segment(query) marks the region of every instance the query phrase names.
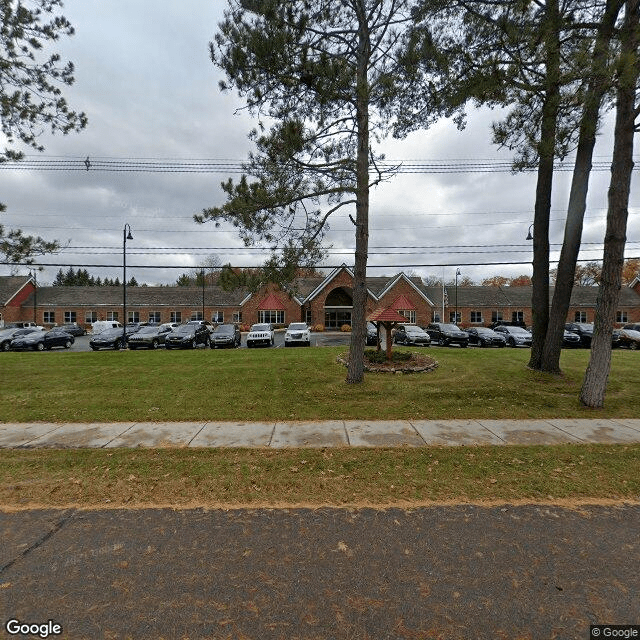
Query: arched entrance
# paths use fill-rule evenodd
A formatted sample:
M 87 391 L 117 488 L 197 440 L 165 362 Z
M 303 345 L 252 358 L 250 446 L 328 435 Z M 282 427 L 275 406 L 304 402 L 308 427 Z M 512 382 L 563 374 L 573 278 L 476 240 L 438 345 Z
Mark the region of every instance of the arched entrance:
M 337 287 L 330 292 L 325 300 L 325 328 L 330 329 L 338 329 L 346 324 L 351 325 L 351 318 L 353 305 L 352 296 L 352 289 L 344 287 Z

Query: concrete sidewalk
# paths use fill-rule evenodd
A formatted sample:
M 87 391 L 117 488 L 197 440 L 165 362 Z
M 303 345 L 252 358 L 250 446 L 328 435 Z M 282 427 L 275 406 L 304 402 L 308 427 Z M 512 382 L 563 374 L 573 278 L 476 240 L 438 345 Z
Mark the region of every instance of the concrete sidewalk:
M 268 447 L 275 448 L 298 447 L 375 447 L 484 445 L 586 443 L 640 443 L 640 419 L 602 419 L 482 420 L 399 420 L 395 421 L 343 420 L 294 422 L 154 422 L 98 423 L 0 423 L 0 448 L 104 448 L 127 447 Z

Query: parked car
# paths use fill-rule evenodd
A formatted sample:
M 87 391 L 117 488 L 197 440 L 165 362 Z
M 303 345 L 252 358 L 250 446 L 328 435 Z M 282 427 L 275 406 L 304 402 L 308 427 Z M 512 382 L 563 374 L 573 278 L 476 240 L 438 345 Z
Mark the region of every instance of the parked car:
M 87 333 L 85 328 L 81 326 L 77 323 L 67 323 L 53 328 L 55 329 L 59 329 L 65 332 L 74 336 L 83 336 Z
M 504 335 L 486 327 L 472 327 L 465 330 L 469 337 L 469 344 L 477 345 L 480 347 L 506 347 L 506 339 Z
M 634 350 L 640 349 L 640 331 L 629 329 L 621 329 L 616 332 L 619 334 L 619 340 L 617 346 L 627 348 Z
M 403 344 L 407 346 L 411 345 L 416 346 L 429 346 L 431 342 L 431 339 L 428 333 L 418 326 L 414 325 L 398 325 L 393 337 L 394 342 Z
M 37 351 L 49 350 L 54 347 L 62 347 L 67 349 L 71 347 L 75 340 L 74 336 L 59 329 L 53 329 L 49 331 L 36 331 L 15 337 L 11 342 L 11 350 L 39 350 Z
M 33 326 L 24 328 L 14 327 L 0 331 L 0 350 L 5 351 L 9 351 L 11 347 L 11 343 L 14 338 L 36 332 L 39 333 L 43 333 L 43 328 Z
M 632 323 L 630 324 L 625 324 L 622 328 L 622 329 L 627 330 L 640 331 L 640 323 Z
M 130 349 L 134 350 L 140 348 L 156 349 L 165 344 L 166 336 L 172 331 L 173 327 L 169 324 L 161 325 L 149 325 L 140 327 L 138 330 L 131 334 L 127 333 L 127 342 Z
M 274 342 L 274 331 L 272 325 L 267 323 L 258 323 L 251 326 L 250 331 L 247 337 L 247 347 L 250 348 L 261 345 L 268 346 L 273 346 Z
M 506 340 L 506 344 L 511 347 L 523 346 L 527 347 L 531 347 L 532 341 L 532 334 L 527 330 L 519 326 L 511 325 L 500 325 L 495 327 L 495 331 L 504 335 Z
M 580 336 L 581 345 L 586 348 L 590 348 L 593 335 L 594 325 L 587 323 L 579 323 L 574 322 L 565 324 L 565 329 Z
M 235 348 L 241 346 L 241 333 L 237 324 L 221 324 L 215 328 L 211 336 L 210 344 L 211 348 L 222 348 L 226 347 L 231 348 Z
M 117 321 L 97 321 L 92 324 L 92 334 L 97 334 L 109 329 L 118 329 L 122 330 L 123 326 Z
M 307 323 L 291 323 L 286 330 L 284 340 L 285 347 L 290 347 L 298 344 L 309 347 L 311 343 L 311 333 Z
M 92 350 L 109 349 L 119 350 L 126 347 L 126 342 L 123 333 L 123 327 L 118 328 L 110 328 L 100 331 L 98 334 L 92 335 L 89 341 L 89 345 Z
M 377 346 L 377 342 L 378 338 L 377 328 L 375 324 L 371 322 L 367 322 L 366 333 L 366 346 Z
M 564 332 L 562 346 L 572 348 L 577 348 L 581 347 L 581 340 L 579 335 L 573 332 L 569 331 L 565 329 Z
M 195 349 L 199 344 L 203 344 L 206 348 L 210 343 L 210 332 L 207 324 L 198 321 L 194 321 L 179 325 L 172 330 L 165 338 L 165 349 L 182 348 L 190 348 Z
M 425 329 L 432 341 L 442 346 L 448 346 L 452 344 L 457 344 L 464 348 L 468 347 L 469 341 L 469 337 L 467 333 L 452 323 L 430 323 Z

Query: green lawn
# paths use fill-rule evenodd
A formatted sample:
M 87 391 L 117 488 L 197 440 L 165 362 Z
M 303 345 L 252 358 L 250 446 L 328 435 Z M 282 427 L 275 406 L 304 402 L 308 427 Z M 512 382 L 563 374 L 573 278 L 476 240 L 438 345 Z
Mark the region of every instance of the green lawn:
M 434 372 L 415 374 L 367 374 L 363 385 L 346 385 L 346 369 L 335 361 L 344 348 L 313 348 L 303 349 L 159 351 L 68 353 L 0 353 L 0 415 L 3 422 L 44 421 L 133 421 L 380 419 L 526 418 L 567 417 L 640 417 L 637 393 L 640 383 L 640 353 L 623 350 L 615 350 L 605 409 L 596 413 L 580 407 L 577 398 L 589 354 L 587 350 L 564 351 L 562 358 L 563 376 L 544 375 L 527 370 L 529 349 L 484 350 L 480 349 L 434 348 L 419 351 L 435 358 L 440 365 Z

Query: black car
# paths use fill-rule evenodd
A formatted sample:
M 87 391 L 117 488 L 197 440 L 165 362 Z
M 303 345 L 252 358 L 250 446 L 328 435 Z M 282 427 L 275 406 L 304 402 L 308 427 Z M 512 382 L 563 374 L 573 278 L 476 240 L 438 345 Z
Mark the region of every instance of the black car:
M 565 329 L 580 336 L 581 345 L 586 348 L 590 348 L 593 335 L 594 325 L 587 323 L 578 323 L 574 322 L 565 324 Z
M 57 330 L 59 329 L 73 336 L 83 336 L 87 334 L 86 330 L 77 323 L 67 323 L 53 328 Z
M 203 344 L 206 348 L 210 343 L 210 333 L 207 325 L 198 321 L 194 321 L 179 325 L 172 330 L 165 338 L 165 349 L 179 349 L 190 348 L 195 349 L 199 344 Z
M 366 333 L 366 346 L 377 346 L 378 337 L 377 328 L 372 322 L 367 322 Z
M 239 347 L 241 343 L 241 333 L 239 327 L 235 324 L 221 324 L 215 329 L 211 335 L 210 344 L 211 348 L 225 348 L 223 347 L 234 348 Z
M 53 329 L 47 332 L 41 331 L 36 331 L 23 335 L 15 337 L 11 342 L 11 350 L 37 350 L 39 351 L 48 350 L 54 347 L 70 348 L 75 341 L 74 336 L 59 329 Z
M 11 343 L 13 339 L 22 336 L 35 332 L 42 333 L 42 328 L 31 327 L 25 328 L 20 328 L 12 327 L 0 331 L 0 350 L 5 351 L 9 351 L 11 348 Z
M 574 348 L 581 347 L 581 340 L 579 335 L 565 329 L 564 332 L 562 344 L 563 347 Z
M 428 333 L 421 328 L 415 325 L 398 325 L 394 334 L 394 342 L 403 344 L 407 346 L 411 345 L 420 346 L 429 346 L 431 342 L 431 339 Z
M 469 337 L 467 333 L 452 323 L 430 323 L 425 329 L 432 341 L 442 346 L 448 346 L 454 344 L 458 344 L 461 348 L 466 348 L 469 343 Z
M 142 348 L 157 349 L 160 345 L 164 345 L 167 335 L 175 328 L 168 324 L 164 325 L 149 325 L 140 327 L 132 334 L 127 334 L 127 342 L 130 350 L 134 350 L 138 348 Z
M 480 347 L 506 347 L 506 340 L 505 336 L 487 327 L 472 327 L 465 330 L 469 337 L 469 344 L 477 345 Z
M 122 328 L 110 328 L 92 336 L 89 341 L 89 345 L 92 350 L 107 349 L 111 349 L 118 350 L 126 347 L 126 342 L 124 337 Z
M 504 335 L 506 340 L 506 344 L 511 347 L 523 346 L 527 347 L 531 347 L 532 343 L 532 335 L 528 330 L 516 325 L 501 325 L 495 327 L 495 331 Z

